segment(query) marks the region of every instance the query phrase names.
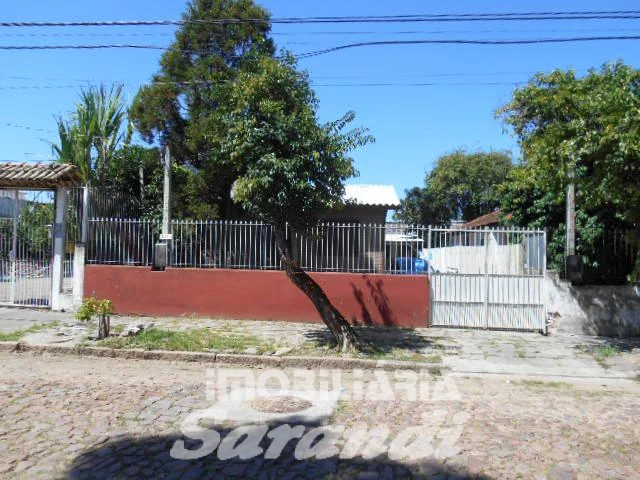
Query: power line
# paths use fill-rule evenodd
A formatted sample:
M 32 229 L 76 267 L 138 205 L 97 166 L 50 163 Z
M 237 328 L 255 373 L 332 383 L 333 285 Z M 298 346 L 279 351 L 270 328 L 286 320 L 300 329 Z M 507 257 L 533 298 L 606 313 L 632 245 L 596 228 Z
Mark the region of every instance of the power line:
M 102 32 L 98 33 L 91 32 L 83 33 L 78 32 L 68 33 L 44 33 L 39 32 L 35 33 L 0 33 L 0 37 L 20 38 L 43 37 L 61 38 L 78 37 L 173 37 L 175 33 L 163 33 L 159 32 L 149 33 L 136 32 L 122 33 L 106 33 Z
M 504 86 L 508 85 L 513 86 L 519 85 L 527 82 L 451 82 L 453 83 L 445 82 L 441 83 L 433 82 L 396 83 L 389 82 L 384 83 L 340 83 L 318 84 L 313 84 L 314 87 L 420 87 L 443 86 L 449 87 L 450 86 Z
M 480 30 L 476 29 L 470 30 L 414 30 L 392 31 L 379 30 L 375 31 L 368 30 L 356 31 L 310 31 L 288 32 L 269 32 L 273 35 L 280 36 L 315 35 L 396 35 L 441 34 L 484 34 L 489 33 L 493 34 L 504 33 L 514 34 L 531 33 L 578 33 L 613 32 L 639 32 L 640 29 L 628 28 L 602 28 L 604 29 L 592 28 L 575 29 L 565 28 L 559 28 L 555 29 L 537 29 L 533 30 L 513 29 L 494 29 Z M 0 33 L 0 37 L 5 36 Z
M 4 45 L 0 46 L 0 50 L 58 50 L 81 49 L 85 49 L 89 50 L 94 49 L 118 49 L 122 48 L 131 49 L 141 49 L 164 50 L 168 49 L 170 47 L 150 45 L 126 44 L 97 44 L 95 45 L 18 45 L 20 46 L 12 45 Z
M 630 36 L 599 36 L 577 37 L 532 39 L 496 40 L 441 39 L 392 40 L 384 41 L 372 41 L 347 44 L 316 51 L 308 52 L 296 55 L 297 57 L 302 59 L 348 49 L 369 46 L 396 45 L 442 44 L 463 45 L 482 45 L 489 46 L 564 43 L 604 41 L 615 41 L 640 40 L 640 35 Z M 169 46 L 134 44 L 108 44 L 76 45 L 1 45 L 0 50 L 12 51 L 37 50 L 86 50 L 109 49 L 135 49 L 168 50 Z M 185 53 L 205 53 L 209 50 L 180 50 Z
M 553 29 L 517 30 L 510 29 L 464 30 L 417 30 L 389 31 L 381 30 L 373 31 L 369 30 L 355 31 L 324 31 L 270 32 L 271 35 L 278 36 L 323 35 L 410 35 L 427 34 L 431 35 L 446 34 L 484 34 L 489 33 L 493 34 L 502 33 L 518 34 L 529 33 L 572 33 L 619 32 L 640 32 L 640 29 L 628 28 L 584 28 L 580 29 L 562 28 Z M 0 37 L 5 38 L 111 38 L 144 37 L 148 38 L 157 37 L 173 37 L 175 33 L 162 33 L 158 32 L 150 33 L 131 32 L 127 33 L 96 33 L 92 32 L 86 33 L 75 32 L 71 33 L 38 33 L 0 33 Z
M 390 15 L 378 16 L 349 16 L 303 17 L 263 18 L 248 19 L 228 18 L 205 20 L 196 19 L 184 20 L 142 20 L 120 21 L 81 21 L 59 22 L 0 22 L 0 27 L 112 27 L 135 26 L 178 26 L 186 24 L 261 24 L 299 24 L 322 23 L 390 23 L 429 22 L 505 21 L 556 20 L 620 19 L 640 19 L 640 10 L 618 10 L 616 11 L 574 11 L 538 12 L 480 13 L 445 14 Z
M 58 133 L 52 130 L 38 128 L 22 125 L 5 122 L 1 123 L 0 124 L 1 125 L 6 126 L 14 128 L 18 128 L 37 132 L 50 133 Z
M 471 71 L 465 72 L 451 72 L 421 73 L 393 75 L 312 75 L 312 79 L 328 79 L 332 80 L 384 78 L 418 78 L 441 77 L 480 76 L 521 75 L 535 75 L 538 71 L 529 70 L 531 71 L 509 71 L 475 72 Z M 70 81 L 86 83 L 120 84 L 125 85 L 141 85 L 155 83 L 146 81 L 132 82 L 122 79 L 69 79 Z M 61 77 L 41 77 L 19 76 L 0 76 L 0 79 L 31 81 L 64 81 L 68 79 Z M 212 81 L 202 80 L 190 80 L 192 81 L 176 82 L 168 81 L 159 83 L 168 84 L 212 83 Z
M 527 81 L 515 82 L 495 82 L 366 82 L 344 83 L 317 83 L 311 82 L 312 87 L 379 87 L 396 86 L 400 87 L 411 86 L 485 86 L 508 85 L 519 85 Z M 30 85 L 28 86 L 0 86 L 0 90 L 29 90 L 52 89 L 76 89 L 85 85 Z M 221 84 L 221 82 L 210 82 L 202 81 L 200 82 L 158 82 L 158 84 L 175 84 L 188 85 L 192 84 L 211 85 L 211 86 Z M 50 130 L 37 129 L 19 125 L 4 123 L 0 123 L 0 125 L 52 133 L 57 133 Z M 129 83 L 120 85 L 137 86 L 151 85 L 150 83 Z
M 370 46 L 399 45 L 417 45 L 434 44 L 467 45 L 487 45 L 491 46 L 506 45 L 549 44 L 581 42 L 606 41 L 640 40 L 640 36 L 593 36 L 589 37 L 554 38 L 540 39 L 497 40 L 469 40 L 455 39 L 451 40 L 447 39 L 419 40 L 401 40 L 379 41 L 361 42 L 343 45 L 338 46 L 322 50 L 304 53 L 297 55 L 298 58 L 303 59 L 335 52 L 348 49 Z

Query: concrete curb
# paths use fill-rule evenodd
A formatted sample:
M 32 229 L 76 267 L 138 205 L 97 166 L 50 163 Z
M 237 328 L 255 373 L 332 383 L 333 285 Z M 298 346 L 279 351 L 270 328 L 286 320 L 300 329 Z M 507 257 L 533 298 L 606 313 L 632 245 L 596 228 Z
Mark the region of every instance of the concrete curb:
M 170 351 L 159 350 L 117 349 L 98 347 L 88 347 L 53 345 L 32 345 L 20 342 L 0 342 L 0 352 L 48 354 L 146 360 L 157 360 L 208 363 L 214 364 L 263 368 L 293 368 L 354 370 L 352 369 L 393 371 L 404 369 L 437 373 L 449 369 L 439 364 L 407 361 L 385 360 L 373 360 L 353 358 L 296 356 L 255 355 Z

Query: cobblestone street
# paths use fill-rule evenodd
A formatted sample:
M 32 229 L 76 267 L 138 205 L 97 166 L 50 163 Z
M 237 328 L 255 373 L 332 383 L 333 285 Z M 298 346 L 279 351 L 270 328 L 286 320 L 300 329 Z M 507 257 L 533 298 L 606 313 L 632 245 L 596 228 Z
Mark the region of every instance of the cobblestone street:
M 192 479 L 203 478 L 368 478 L 550 478 L 636 478 L 640 469 L 640 460 L 635 453 L 640 433 L 635 417 L 640 406 L 640 384 L 620 382 L 619 386 L 513 379 L 498 376 L 466 378 L 459 375 L 453 379 L 460 398 L 410 401 L 400 396 L 393 401 L 355 401 L 342 399 L 328 423 L 334 425 L 388 426 L 392 435 L 418 423 L 435 410 L 446 411 L 445 425 L 462 425 L 461 434 L 447 458 L 439 459 L 434 454 L 418 460 L 391 460 L 387 454 L 371 459 L 356 457 L 297 460 L 292 453 L 296 442 L 290 442 L 279 459 L 265 459 L 263 455 L 247 460 L 220 460 L 216 452 L 198 460 L 175 460 L 168 454 L 176 439 L 185 439 L 179 425 L 191 411 L 212 406 L 206 397 L 206 366 L 195 364 L 1 353 L 0 477 L 7 478 L 62 478 L 85 479 L 156 478 Z M 354 372 L 343 372 L 343 390 L 349 392 L 354 384 Z M 233 425 L 217 426 L 223 438 Z M 459 413 L 468 415 L 467 423 L 454 420 Z M 432 447 L 443 447 L 443 438 L 435 438 Z M 186 448 L 198 448 L 198 442 L 192 441 Z

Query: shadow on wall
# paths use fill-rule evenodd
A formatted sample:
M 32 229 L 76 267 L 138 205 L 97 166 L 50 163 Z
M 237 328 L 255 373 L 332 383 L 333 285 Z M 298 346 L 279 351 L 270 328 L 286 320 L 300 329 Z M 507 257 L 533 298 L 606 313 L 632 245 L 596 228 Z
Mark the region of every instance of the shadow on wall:
M 459 467 L 455 468 L 433 460 L 414 461 L 409 469 L 400 463 L 391 461 L 386 454 L 368 461 L 357 456 L 352 459 L 341 459 L 337 456 L 319 460 L 315 459 L 297 460 L 294 456 L 297 440 L 289 441 L 278 458 L 265 460 L 263 454 L 243 461 L 236 457 L 226 460 L 219 460 L 217 450 L 203 458 L 191 460 L 179 460 L 171 457 L 170 451 L 176 440 L 184 440 L 186 449 L 195 450 L 201 448 L 203 442 L 188 439 L 177 434 L 165 436 L 126 437 L 95 447 L 80 454 L 66 473 L 66 478 L 73 480 L 96 480 L 158 478 L 218 479 L 224 478 L 271 479 L 374 478 L 445 478 L 491 480 L 484 475 L 470 474 Z M 265 435 L 258 445 L 266 452 L 272 441 Z M 226 428 L 217 430 L 223 440 L 233 430 Z M 306 432 L 317 425 L 303 425 Z M 235 440 L 236 445 L 242 444 L 243 436 Z M 279 424 L 271 424 L 270 430 L 277 428 Z
M 384 283 L 382 279 L 377 279 L 373 281 L 365 276 L 362 277 L 366 280 L 367 292 L 376 307 L 377 313 L 382 321 L 383 325 L 390 327 L 399 325 L 390 307 L 389 298 L 384 291 Z M 353 283 L 351 283 L 354 296 L 361 308 L 361 314 L 362 324 L 372 327 L 375 323 L 365 301 L 365 293 Z M 355 325 L 360 325 L 360 322 L 354 316 L 351 321 Z
M 631 286 L 605 286 L 601 285 L 585 286 L 572 286 L 568 282 L 560 280 L 557 275 L 549 275 L 549 281 L 546 285 L 550 288 L 548 305 L 553 316 L 559 319 L 559 331 L 578 334 L 624 338 L 625 337 L 640 337 L 640 298 Z

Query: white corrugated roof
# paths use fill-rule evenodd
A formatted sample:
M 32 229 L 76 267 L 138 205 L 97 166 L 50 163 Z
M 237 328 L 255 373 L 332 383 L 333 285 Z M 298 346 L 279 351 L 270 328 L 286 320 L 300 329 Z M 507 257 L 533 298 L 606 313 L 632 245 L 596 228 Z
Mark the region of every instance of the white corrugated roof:
M 345 200 L 352 201 L 359 205 L 386 206 L 390 208 L 395 208 L 400 206 L 400 201 L 393 185 L 345 185 Z

